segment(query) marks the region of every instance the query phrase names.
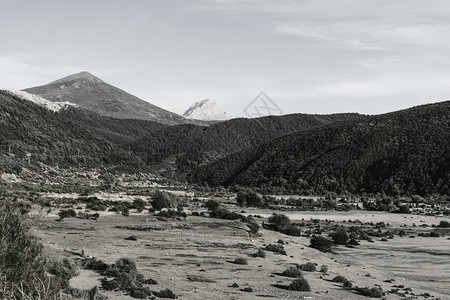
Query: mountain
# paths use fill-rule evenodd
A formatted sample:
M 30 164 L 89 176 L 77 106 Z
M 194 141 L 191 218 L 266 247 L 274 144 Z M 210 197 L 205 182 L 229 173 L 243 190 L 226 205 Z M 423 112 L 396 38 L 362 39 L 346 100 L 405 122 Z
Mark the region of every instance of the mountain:
M 224 185 L 238 185 L 258 188 L 269 192 L 315 193 L 323 194 L 327 192 L 346 193 L 385 193 L 389 195 L 415 194 L 422 195 L 430 195 L 434 193 L 445 195 L 450 195 L 450 101 L 426 105 L 387 114 L 353 119 L 287 135 L 247 149 L 198 168 L 189 174 L 190 182 L 215 186 Z
M 213 100 L 206 99 L 206 100 L 201 101 L 194 104 L 187 110 L 183 113 L 183 117 L 193 119 L 208 121 L 222 121 L 230 119 L 230 118 L 220 105 Z
M 104 116 L 106 116 L 123 119 L 137 119 L 154 121 L 169 125 L 177 124 L 192 123 L 194 120 L 188 120 L 176 114 L 163 109 L 145 101 L 103 81 L 95 76 L 87 72 L 81 72 L 52 82 L 46 85 L 25 89 L 24 91 L 40 96 L 53 102 L 58 102 L 65 101 L 76 104 L 83 108 L 90 110 Z M 195 123 L 201 124 L 199 121 Z
M 30 169 L 37 170 L 41 168 L 42 164 L 63 167 L 102 167 L 114 167 L 121 166 L 122 168 L 141 169 L 145 164 L 138 158 L 102 139 L 74 123 L 67 120 L 58 114 L 10 92 L 0 90 L 0 172 L 10 173 L 20 169 L 25 166 Z
M 356 114 L 316 115 L 295 114 L 282 116 L 270 116 L 251 119 L 239 118 L 217 123 L 207 127 L 188 124 L 167 127 L 161 130 L 152 132 L 144 137 L 127 144 L 135 154 L 139 156 L 150 165 L 157 166 L 161 164 L 162 169 L 168 169 L 177 173 L 176 175 L 182 175 L 193 170 L 198 166 L 213 162 L 230 154 L 235 153 L 247 148 L 251 148 L 280 136 L 306 129 L 317 128 L 321 126 L 350 119 L 360 118 L 361 116 Z

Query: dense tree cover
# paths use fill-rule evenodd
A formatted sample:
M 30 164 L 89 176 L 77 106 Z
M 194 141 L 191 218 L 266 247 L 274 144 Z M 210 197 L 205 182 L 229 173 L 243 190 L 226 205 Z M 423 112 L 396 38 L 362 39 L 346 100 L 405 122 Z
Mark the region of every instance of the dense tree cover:
M 167 159 L 175 157 L 177 170 L 182 173 L 188 172 L 200 165 L 212 162 L 218 159 L 245 149 L 250 148 L 283 135 L 298 131 L 317 127 L 335 122 L 352 119 L 359 118 L 358 114 L 310 115 L 298 114 L 280 116 L 272 116 L 254 119 L 234 119 L 209 126 L 199 126 L 190 124 L 170 126 L 158 131 L 153 132 L 128 144 L 134 152 L 151 165 L 160 163 Z
M 226 157 L 206 166 L 199 167 L 189 175 L 189 181 L 213 186 L 226 185 L 238 185 L 257 188 L 268 191 L 280 190 L 284 192 L 325 194 L 329 192 L 342 193 L 383 193 L 389 195 L 401 195 L 406 194 L 429 195 L 435 193 L 445 195 L 449 195 L 450 169 L 450 130 L 449 126 L 450 112 L 450 101 L 422 106 L 383 115 L 360 117 L 284 136 Z
M 151 132 L 162 129 L 168 125 L 152 121 L 133 119 L 121 119 L 110 117 L 102 116 L 96 113 L 77 107 L 69 107 L 60 112 L 60 115 L 76 123 L 98 135 L 116 144 L 123 144 L 144 136 Z
M 88 131 L 52 112 L 35 104 L 0 90 L 0 172 L 19 173 L 22 166 L 37 167 L 42 163 L 60 167 L 79 166 L 86 167 L 117 166 L 124 168 L 139 168 L 144 165 L 138 157 L 134 156 L 106 141 L 97 137 Z

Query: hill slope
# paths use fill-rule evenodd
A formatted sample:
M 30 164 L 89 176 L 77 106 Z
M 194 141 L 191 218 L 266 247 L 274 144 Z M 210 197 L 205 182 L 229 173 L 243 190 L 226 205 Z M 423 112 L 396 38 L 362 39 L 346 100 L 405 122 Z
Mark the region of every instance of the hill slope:
M 25 89 L 26 92 L 38 95 L 48 100 L 55 102 L 67 101 L 75 104 L 104 116 L 126 119 L 138 119 L 154 121 L 166 124 L 178 124 L 191 123 L 196 121 L 186 119 L 176 114 L 160 108 L 107 83 L 87 72 L 80 72 L 52 82 L 46 85 Z M 197 124 L 201 124 L 198 120 Z
M 61 167 L 80 166 L 93 167 L 121 165 L 125 167 L 137 168 L 143 165 L 141 160 L 114 146 L 110 143 L 95 136 L 91 133 L 75 124 L 66 120 L 56 113 L 10 93 L 4 91 L 0 91 L 0 136 L 0 172 L 10 172 L 16 167 L 27 165 L 38 166 L 42 163 L 49 165 L 57 165 Z
M 131 119 L 121 119 L 110 117 L 102 116 L 96 113 L 80 108 L 69 107 L 60 111 L 60 115 L 74 122 L 100 136 L 116 144 L 122 144 L 130 142 L 138 138 L 140 138 L 152 132 L 165 128 L 167 125 L 157 122 L 145 120 Z
M 207 166 L 199 168 L 190 174 L 190 181 L 201 184 L 220 185 L 241 185 L 279 191 L 322 193 L 329 191 L 359 193 L 367 192 L 371 193 L 384 192 L 388 194 L 412 194 L 429 195 L 433 193 L 449 194 L 450 170 L 450 101 L 422 106 L 383 115 L 362 118 L 329 125 L 321 128 L 291 134 L 229 156 Z
M 302 130 L 313 128 L 349 119 L 360 118 L 358 114 L 315 115 L 293 114 L 295 115 L 274 116 L 252 119 L 234 119 L 205 127 L 193 125 L 184 125 L 172 126 L 153 132 L 148 135 L 129 144 L 132 150 L 149 164 L 154 165 L 166 161 L 174 161 L 179 174 L 188 172 L 200 165 L 212 162 L 218 159 L 283 135 Z

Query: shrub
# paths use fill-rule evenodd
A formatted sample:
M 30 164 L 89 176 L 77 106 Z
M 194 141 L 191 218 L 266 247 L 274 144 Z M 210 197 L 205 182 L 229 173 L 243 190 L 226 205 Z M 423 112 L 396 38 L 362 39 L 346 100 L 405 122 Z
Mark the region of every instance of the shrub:
M 291 290 L 300 291 L 304 291 L 308 292 L 311 291 L 310 285 L 304 277 L 300 277 L 292 281 L 293 282 L 289 285 L 289 289 Z
M 78 276 L 78 268 L 76 264 L 72 261 L 66 258 L 61 261 L 55 260 L 49 262 L 47 269 L 48 273 L 54 276 L 54 280 L 56 280 L 59 289 L 66 289 L 69 285 L 69 280 L 74 277 Z
M 283 276 L 297 278 L 302 276 L 302 273 L 300 269 L 296 267 L 289 267 L 289 268 L 285 270 L 281 273 Z
M 335 244 L 342 245 L 347 245 L 349 238 L 347 231 L 344 226 L 341 226 L 337 228 L 337 229 L 334 233 L 330 234 Z
M 310 246 L 322 252 L 329 252 L 331 251 L 331 247 L 333 244 L 334 243 L 330 240 L 324 237 L 320 236 L 315 236 L 315 235 L 311 237 L 310 242 Z
M 81 260 L 80 264 L 82 268 L 96 271 L 100 273 L 101 273 L 107 270 L 108 266 L 107 264 L 100 260 L 98 260 L 95 258 L 87 258 L 82 260 Z
M 384 294 L 382 289 L 378 287 L 369 288 L 367 287 L 362 288 L 358 287 L 353 288 L 355 291 L 364 296 L 375 298 L 379 298 L 383 297 Z
M 259 230 L 260 226 L 259 225 L 253 217 L 254 216 L 249 215 L 245 218 L 245 222 L 249 228 L 251 233 L 256 234 Z
M 243 257 L 239 257 L 237 258 L 232 262 L 235 264 L 243 265 L 247 265 L 248 263 L 247 259 Z
M 301 230 L 297 227 L 293 225 L 289 225 L 288 227 L 282 230 L 282 234 L 283 233 L 287 235 L 294 236 L 301 236 Z
M 360 243 L 354 239 L 350 239 L 348 243 L 348 245 L 356 246 L 360 245 Z
M 339 275 L 335 276 L 332 280 L 333 282 L 344 283 L 346 281 L 348 281 L 345 277 L 341 275 Z
M 438 227 L 445 228 L 450 228 L 450 222 L 448 221 L 441 220 L 438 226 Z
M 272 252 L 281 254 L 286 255 L 286 252 L 283 245 L 277 244 L 270 244 L 265 247 L 265 250 L 270 251 Z
M 349 280 L 345 280 L 343 283 L 343 287 L 346 289 L 350 289 L 352 288 L 352 284 Z
M 245 205 L 255 207 L 263 207 L 265 206 L 265 202 L 263 199 L 260 195 L 256 193 L 251 191 L 252 192 L 238 192 L 236 198 L 237 203 L 240 207 Z
M 276 229 L 277 231 L 281 231 L 284 229 L 288 228 L 290 225 L 290 218 L 283 214 L 278 214 L 274 213 L 268 220 L 269 224 L 273 225 Z
M 258 251 L 252 254 L 252 257 L 258 257 L 265 258 L 266 256 L 266 254 L 264 250 L 260 249 L 258 249 Z
M 158 191 L 155 191 L 151 198 L 152 198 L 151 204 L 154 209 L 156 210 L 160 210 L 163 208 L 170 208 L 175 206 L 176 198 L 176 196 L 172 194 L 165 192 L 157 190 Z
M 316 270 L 316 264 L 311 262 L 310 262 L 303 264 L 299 265 L 299 268 L 304 271 L 311 272 L 317 271 Z
M 102 287 L 106 290 L 113 290 L 118 289 L 125 292 L 129 293 L 129 295 L 136 298 L 145 299 L 153 294 L 149 289 L 143 287 L 143 284 L 147 282 L 142 275 L 137 270 L 136 265 L 131 259 L 127 258 L 122 258 L 117 260 L 114 264 L 107 266 L 107 269 L 100 274 L 104 275 L 113 279 L 109 279 L 105 277 L 101 279 Z
M 92 202 L 88 202 L 86 206 L 86 209 L 89 209 L 95 211 L 105 211 L 107 208 L 107 206 L 101 201 L 96 198 L 95 198 L 90 201 Z M 90 199 L 92 198 L 88 198 L 88 200 Z
M 69 279 L 74 273 L 70 263 L 64 261 L 60 263 L 55 262 L 49 263 L 44 254 L 43 246 L 37 238 L 31 235 L 29 231 L 30 227 L 25 217 L 16 203 L 4 201 L 0 201 L 0 274 L 2 278 L 0 280 L 0 299 L 34 299 L 35 293 L 39 293 L 44 299 L 52 299 L 57 297 L 62 286 L 65 286 Z M 47 276 L 53 272 L 62 276 L 60 279 L 55 276 Z
M 253 289 L 250 287 L 246 287 L 242 289 L 241 290 L 241 291 L 248 292 L 253 292 Z
M 216 200 L 208 200 L 205 205 L 208 210 L 208 211 L 215 212 L 220 206 L 221 208 L 221 204 L 220 201 Z
M 60 220 L 61 220 L 65 219 L 63 218 L 76 217 L 77 214 L 76 214 L 75 210 L 71 209 L 67 209 L 65 210 L 61 210 L 59 213 Z
M 143 200 L 139 198 L 138 198 L 134 200 L 133 199 L 133 203 L 132 205 L 138 212 L 142 212 L 142 211 L 145 207 L 146 206 L 146 202 Z
M 160 298 L 165 298 L 176 299 L 176 295 L 169 289 L 165 289 L 158 292 L 153 292 L 154 295 Z
M 326 274 L 328 271 L 328 266 L 326 265 L 322 265 L 320 268 L 320 272 Z

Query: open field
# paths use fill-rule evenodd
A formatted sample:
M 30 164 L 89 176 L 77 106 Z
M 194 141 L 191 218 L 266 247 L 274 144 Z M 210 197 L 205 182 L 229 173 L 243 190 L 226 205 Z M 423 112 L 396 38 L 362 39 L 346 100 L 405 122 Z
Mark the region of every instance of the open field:
M 422 237 L 417 234 L 430 232 L 432 225 L 449 218 L 441 217 L 408 215 L 361 211 L 343 212 L 330 211 L 324 212 L 286 212 L 293 223 L 307 222 L 301 226 L 302 236 L 291 236 L 261 228 L 256 235 L 250 233 L 244 222 L 210 218 L 208 215 L 163 219 L 145 210 L 139 213 L 131 209 L 128 217 L 116 212 L 100 211 L 98 219 L 67 218 L 57 222 L 56 208 L 51 214 L 33 218 L 33 232 L 41 238 L 49 254 L 56 257 L 67 257 L 77 260 L 81 259 L 81 254 L 87 257 L 94 257 L 110 264 L 123 257 L 131 258 L 144 277 L 156 280 L 158 284 L 147 286 L 153 291 L 169 289 L 182 299 L 369 299 L 350 290 L 343 289 L 342 284 L 330 281 L 337 275 L 345 276 L 354 286 L 365 287 L 379 286 L 386 292 L 385 299 L 450 299 L 450 272 L 449 255 L 450 243 L 448 231 L 441 231 L 441 237 Z M 330 253 L 324 253 L 310 247 L 310 238 L 305 233 L 315 226 L 354 225 L 357 219 L 363 228 L 372 228 L 369 223 L 384 222 L 390 231 L 403 230 L 407 234 L 402 237 L 394 234 L 384 241 L 377 237 L 372 237 L 373 242 L 363 241 L 356 247 L 335 246 Z M 312 272 L 302 271 L 311 287 L 311 292 L 302 292 L 285 289 L 294 279 L 280 275 L 288 267 L 308 262 L 316 263 L 318 269 Z M 71 287 L 86 289 L 101 285 L 102 276 L 94 271 L 82 269 L 79 275 L 71 280 Z M 259 249 L 283 242 L 287 256 L 267 251 L 265 258 L 251 256 Z M 258 215 L 257 223 L 266 222 L 272 211 L 263 209 L 245 208 L 245 214 Z M 133 299 L 120 291 L 99 290 L 110 299 Z M 132 196 L 99 194 L 104 200 L 131 202 Z M 207 212 L 199 203 L 191 204 L 184 209 L 188 211 Z M 246 258 L 248 264 L 239 265 L 233 262 L 238 257 Z M 226 203 L 227 209 L 239 212 L 243 209 Z M 327 265 L 327 272 L 318 272 L 322 265 Z M 319 223 L 308 223 L 312 219 L 320 219 Z M 87 210 L 82 206 L 78 206 L 77 212 Z M 59 195 L 49 195 L 57 199 Z

